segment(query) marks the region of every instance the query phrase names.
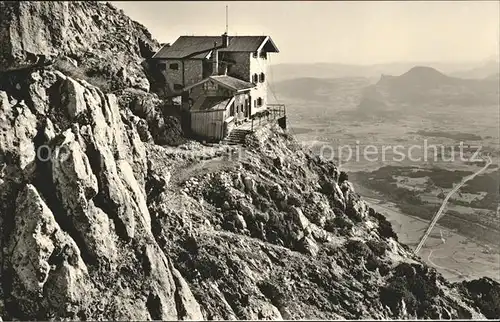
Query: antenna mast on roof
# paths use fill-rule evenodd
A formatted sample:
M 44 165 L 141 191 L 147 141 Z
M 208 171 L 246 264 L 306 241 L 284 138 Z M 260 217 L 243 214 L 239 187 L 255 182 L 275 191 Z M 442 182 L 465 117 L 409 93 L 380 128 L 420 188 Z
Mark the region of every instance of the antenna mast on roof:
M 228 31 L 228 5 L 226 5 L 226 28 L 225 32 L 227 35 Z

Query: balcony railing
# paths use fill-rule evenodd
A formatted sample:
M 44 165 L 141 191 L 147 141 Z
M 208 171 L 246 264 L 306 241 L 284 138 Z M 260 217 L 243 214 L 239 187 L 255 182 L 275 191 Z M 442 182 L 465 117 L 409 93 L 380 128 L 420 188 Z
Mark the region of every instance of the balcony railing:
M 286 109 L 285 104 L 268 104 L 266 109 L 251 116 L 251 131 L 253 131 L 255 127 L 263 125 L 273 121 L 283 119 L 286 115 Z
M 285 104 L 268 104 L 267 106 L 267 110 L 272 114 L 274 118 L 278 118 L 286 115 L 286 109 Z

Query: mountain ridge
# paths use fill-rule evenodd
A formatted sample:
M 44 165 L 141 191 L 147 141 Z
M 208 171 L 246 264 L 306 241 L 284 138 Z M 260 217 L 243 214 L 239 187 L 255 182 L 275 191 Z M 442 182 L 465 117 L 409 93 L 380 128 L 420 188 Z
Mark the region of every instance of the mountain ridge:
M 455 72 L 450 75 L 463 78 L 469 78 L 476 79 L 487 78 L 488 76 L 497 74 L 500 69 L 500 62 L 496 59 L 491 59 L 479 66 L 474 67 L 470 69 Z
M 474 106 L 494 105 L 498 104 L 498 82 L 495 78 L 473 79 L 464 79 L 447 75 L 431 67 L 423 66 L 415 66 L 406 72 L 398 76 L 394 76 L 382 75 L 377 83 L 366 88 L 362 99 L 359 106 L 365 110 L 375 105 L 370 104 L 365 100 L 372 100 L 375 96 L 377 101 L 383 102 L 386 106 L 393 105 L 396 110 L 401 105 L 415 106 L 416 103 L 423 107 L 440 106 L 444 105 L 461 107 Z M 377 110 L 381 105 L 377 103 Z
M 385 217 L 368 206 L 352 187 L 347 175 L 331 163 L 304 150 L 290 134 L 276 126 L 263 127 L 247 137 L 244 147 L 207 146 L 195 141 L 186 141 L 179 147 L 169 146 L 163 133 L 176 125 L 164 103 L 151 89 L 152 79 L 144 60 L 154 49 L 144 45 L 149 34 L 111 6 L 95 2 L 0 2 L 0 44 L 7 44 L 0 53 L 4 68 L 0 76 L 0 239 L 2 243 L 0 283 L 0 316 L 7 320 L 175 320 L 240 319 L 481 318 L 498 316 L 499 283 L 486 278 L 458 284 L 449 283 L 434 269 L 427 266 L 400 242 Z M 76 36 L 61 45 L 63 31 Z M 24 29 L 30 20 L 38 28 Z M 50 64 L 37 64 L 43 56 Z
M 415 66 L 428 66 L 442 71 L 446 74 L 451 74 L 458 73 L 465 70 L 472 70 L 485 63 L 481 62 L 447 63 L 437 62 L 395 62 L 393 63 L 387 63 L 360 65 L 353 64 L 331 63 L 294 63 L 272 64 L 270 68 L 272 72 L 274 80 L 277 82 L 283 80 L 304 77 L 331 78 L 346 77 L 357 77 L 378 78 L 383 74 L 396 75 L 400 75 Z

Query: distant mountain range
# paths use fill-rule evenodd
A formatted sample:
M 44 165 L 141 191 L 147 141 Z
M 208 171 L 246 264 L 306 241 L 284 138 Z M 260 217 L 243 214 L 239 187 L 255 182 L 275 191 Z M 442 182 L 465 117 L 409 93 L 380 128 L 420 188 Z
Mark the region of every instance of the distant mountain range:
M 360 65 L 329 63 L 299 63 L 271 65 L 271 81 L 278 82 L 285 80 L 310 77 L 315 78 L 332 78 L 355 77 L 365 77 L 376 81 L 382 74 L 395 75 L 401 75 L 415 66 L 427 66 L 438 70 L 451 76 L 466 78 L 483 78 L 499 73 L 499 68 L 498 61 L 494 60 L 469 63 L 443 63 L 439 62 L 419 63 L 406 62 L 368 65 Z
M 394 104 L 399 107 L 407 105 L 413 108 L 416 104 L 438 106 L 443 105 L 466 106 L 477 106 L 498 104 L 499 84 L 495 78 L 470 79 L 466 79 L 448 76 L 431 67 L 417 66 L 399 76 L 389 76 L 383 75 L 378 82 L 366 89 L 364 94 L 363 99 L 371 101 L 376 100 L 382 100 L 384 104 L 389 106 Z M 363 109 L 372 105 L 362 101 L 359 106 Z M 379 103 L 376 107 L 380 107 Z
M 317 103 L 324 108 L 342 110 L 344 114 L 360 118 L 386 117 L 393 118 L 398 118 L 406 114 L 412 114 L 441 106 L 474 107 L 498 105 L 499 95 L 499 78 L 498 73 L 476 79 L 469 79 L 449 76 L 432 67 L 424 66 L 414 66 L 397 76 L 383 74 L 378 77 L 378 81 L 364 77 L 341 77 L 337 78 L 301 77 L 279 81 L 272 85 L 278 97 L 293 103 L 307 102 L 312 103 Z M 479 75 L 476 69 L 470 69 L 470 75 L 475 72 Z M 323 71 L 324 77 L 329 71 Z
M 483 64 L 470 69 L 450 73 L 450 75 L 455 77 L 471 79 L 494 78 L 498 78 L 500 70 L 500 62 L 495 60 L 489 60 Z

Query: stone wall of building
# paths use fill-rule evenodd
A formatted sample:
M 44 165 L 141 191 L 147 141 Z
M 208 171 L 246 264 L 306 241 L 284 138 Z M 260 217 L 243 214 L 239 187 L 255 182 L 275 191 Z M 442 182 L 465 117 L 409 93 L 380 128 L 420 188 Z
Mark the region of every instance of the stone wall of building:
M 203 65 L 202 60 L 186 60 L 184 63 L 184 73 L 185 71 L 184 80 L 184 86 L 189 86 L 194 84 L 202 80 L 203 78 Z
M 157 66 L 164 77 L 167 84 L 170 90 L 173 91 L 174 89 L 174 84 L 182 84 L 182 60 L 162 60 L 158 62 Z M 177 69 L 171 69 L 176 63 L 177 65 Z
M 255 58 L 253 53 L 243 52 L 226 52 L 224 55 L 226 59 L 236 62 L 228 68 L 227 75 L 257 84 L 256 87 L 251 90 L 249 99 L 251 107 L 251 115 L 266 109 L 268 100 L 268 82 L 267 78 L 268 67 L 268 63 L 267 59 L 262 57 L 260 51 Z M 165 60 L 161 62 L 165 64 L 165 68 L 162 72 L 171 91 L 175 92 L 181 88 L 195 84 L 203 79 L 203 60 Z M 171 68 L 171 64 L 178 64 L 176 69 Z M 264 80 L 261 79 L 261 74 L 264 74 Z M 256 74 L 257 78 L 253 78 Z M 259 105 L 259 98 L 261 103 Z
M 157 65 L 164 77 L 171 91 L 175 91 L 187 86 L 194 84 L 202 80 L 203 72 L 203 65 L 201 60 L 184 60 L 186 61 L 179 60 L 170 59 L 159 61 Z M 177 65 L 177 69 L 176 70 L 175 65 Z M 162 67 L 162 64 L 166 64 Z

